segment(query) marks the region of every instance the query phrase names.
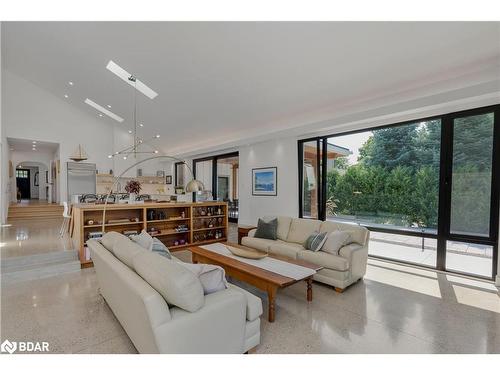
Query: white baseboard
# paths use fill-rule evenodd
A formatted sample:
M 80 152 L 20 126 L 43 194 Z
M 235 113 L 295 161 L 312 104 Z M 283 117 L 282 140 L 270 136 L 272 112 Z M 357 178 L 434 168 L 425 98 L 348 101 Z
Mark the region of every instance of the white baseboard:
M 496 286 L 500 287 L 500 274 L 496 276 L 496 283 L 495 281 Z

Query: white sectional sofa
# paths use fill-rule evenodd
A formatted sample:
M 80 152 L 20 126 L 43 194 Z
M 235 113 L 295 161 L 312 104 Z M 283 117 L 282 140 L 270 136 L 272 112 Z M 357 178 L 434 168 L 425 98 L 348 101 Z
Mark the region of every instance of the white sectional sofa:
M 242 239 L 243 245 L 273 254 L 294 259 L 301 259 L 325 267 L 314 275 L 314 280 L 334 286 L 338 292 L 342 292 L 344 288 L 358 281 L 365 276 L 368 252 L 369 231 L 363 227 L 356 225 L 337 222 L 295 218 L 278 216 L 277 240 L 262 239 L 254 237 L 256 229 L 249 231 L 248 236 Z M 340 248 L 338 256 L 320 250 L 316 252 L 304 249 L 304 245 L 307 239 L 314 231 L 331 233 L 338 230 L 350 232 L 351 243 Z
M 262 313 L 262 302 L 258 297 L 236 286 L 229 284 L 229 288 L 204 296 L 204 305 L 198 310 L 192 313 L 175 306 L 169 306 L 161 294 L 135 272 L 133 259 L 139 251 L 147 251 L 131 241 L 123 245 L 123 241 L 110 241 L 110 245 L 104 241 L 107 248 L 94 239 L 88 241 L 97 276 L 101 293 L 137 349 L 141 353 L 245 353 L 260 343 L 260 317 Z

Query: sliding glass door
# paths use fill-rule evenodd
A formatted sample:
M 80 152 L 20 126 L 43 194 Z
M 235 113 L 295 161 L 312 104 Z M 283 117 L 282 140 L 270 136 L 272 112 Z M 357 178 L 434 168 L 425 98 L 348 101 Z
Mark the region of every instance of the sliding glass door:
M 481 109 L 359 131 L 299 141 L 300 216 L 304 217 L 356 223 L 368 227 L 371 231 L 369 255 L 436 268 L 491 278 L 496 272 L 496 261 L 498 245 L 498 137 L 500 124 L 498 120 L 498 106 Z
M 443 254 L 441 267 L 451 271 L 490 277 L 496 264 L 498 231 L 498 182 L 499 166 L 494 157 L 498 158 L 498 126 L 494 124 L 496 113 L 492 110 L 487 110 L 450 116 L 448 120 L 447 136 L 450 140 L 445 161 L 447 168 L 444 178 L 443 193 L 443 225 L 440 244 L 447 251 Z
M 302 187 L 300 191 L 301 196 L 300 213 L 301 217 L 317 219 L 319 218 L 320 195 L 320 170 L 319 166 L 321 162 L 320 153 L 320 141 L 317 140 L 301 143 L 299 148 L 303 162 L 301 170 L 299 170 L 299 174 L 301 174 Z

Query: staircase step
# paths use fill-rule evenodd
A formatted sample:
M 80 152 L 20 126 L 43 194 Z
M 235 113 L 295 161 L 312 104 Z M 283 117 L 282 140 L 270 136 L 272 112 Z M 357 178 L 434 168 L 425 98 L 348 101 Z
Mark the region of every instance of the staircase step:
M 28 206 L 16 205 L 10 206 L 8 212 L 8 219 L 23 218 L 44 218 L 61 217 L 63 212 L 63 206 L 55 204 L 49 205 L 26 205 Z
M 77 261 L 78 259 L 78 253 L 74 250 L 67 250 L 65 251 L 56 251 L 40 254 L 25 256 L 2 258 L 1 267 L 2 274 L 3 273 L 15 272 L 39 267 L 53 263 L 59 263 Z
M 38 267 L 34 266 L 27 267 L 26 269 L 22 269 L 10 272 L 2 272 L 1 279 L 2 285 L 9 285 L 20 282 L 32 280 L 36 280 L 67 273 L 80 271 L 80 261 L 71 261 L 69 262 L 65 261 L 63 262 L 55 262 L 42 265 Z

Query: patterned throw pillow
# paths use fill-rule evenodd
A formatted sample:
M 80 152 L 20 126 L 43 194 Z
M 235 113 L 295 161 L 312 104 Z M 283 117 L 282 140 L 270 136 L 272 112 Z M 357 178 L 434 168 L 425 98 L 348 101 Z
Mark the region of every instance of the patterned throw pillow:
M 315 252 L 320 250 L 327 239 L 329 233 L 325 232 L 313 232 L 308 238 L 306 241 L 305 248 L 308 250 L 315 251 Z
M 274 218 L 268 221 L 262 220 L 264 219 L 259 218 L 256 232 L 255 233 L 254 237 L 259 238 L 274 240 L 278 239 L 277 238 L 277 233 L 278 219 Z
M 152 251 L 153 252 L 163 256 L 169 259 L 173 259 L 169 250 L 161 241 L 156 238 L 153 238 Z

